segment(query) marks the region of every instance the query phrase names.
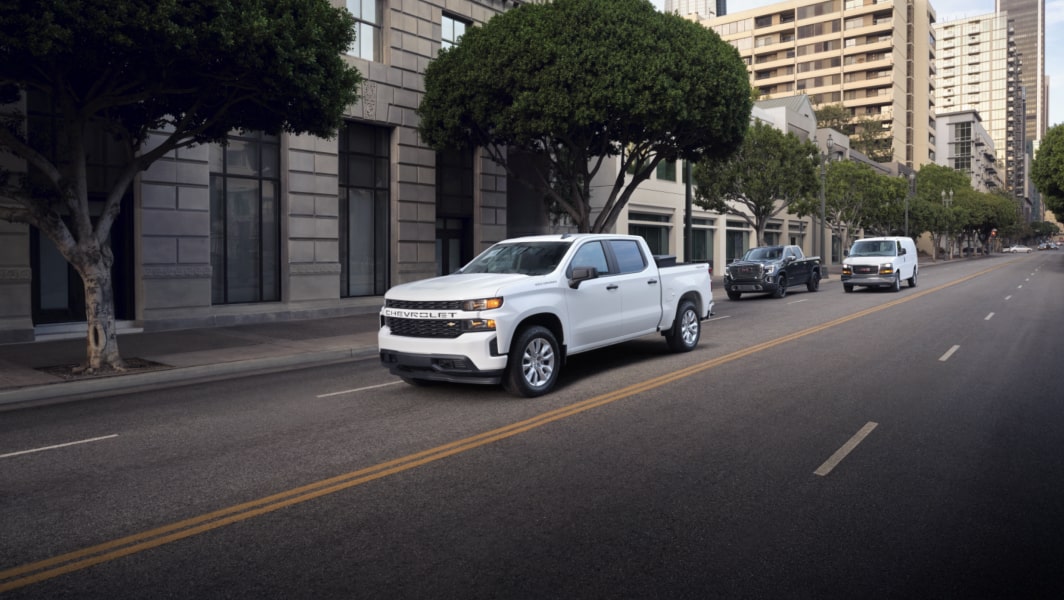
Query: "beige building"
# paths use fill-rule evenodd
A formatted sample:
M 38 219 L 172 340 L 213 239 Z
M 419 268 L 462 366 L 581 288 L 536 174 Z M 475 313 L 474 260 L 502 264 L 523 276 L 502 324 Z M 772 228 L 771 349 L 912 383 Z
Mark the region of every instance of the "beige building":
M 871 119 L 882 122 L 895 161 L 914 167 L 933 161 L 935 98 L 934 41 L 931 28 L 935 21 L 935 11 L 927 0 L 793 0 L 699 21 L 736 47 L 749 68 L 751 84 L 761 90 L 763 99 L 807 93 L 815 107 L 842 103 L 856 120 Z
M 671 254 L 684 261 L 712 261 L 717 274 L 729 261 L 739 257 L 756 243 L 755 231 L 742 216 L 707 211 L 693 204 L 691 214 L 691 255 L 685 255 L 685 217 L 688 190 L 686 169 L 683 161 L 661 163 L 653 177 L 639 186 L 617 221 L 614 231 L 643 236 L 655 254 Z M 817 132 L 814 112 L 806 96 L 797 96 L 759 101 L 753 107 L 751 119 L 764 122 L 782 131 L 792 133 L 800 139 L 813 141 L 826 150 L 826 131 Z M 765 244 L 798 244 L 807 255 L 819 255 L 818 221 L 808 216 L 800 218 L 784 209 L 768 222 L 765 233 Z M 606 189 L 611 186 L 621 162 L 614 158 L 600 172 L 592 185 Z M 844 143 L 837 143 L 830 151 L 842 155 L 849 150 Z M 831 264 L 831 256 L 824 256 L 824 263 Z M 693 184 L 689 189 L 693 199 Z

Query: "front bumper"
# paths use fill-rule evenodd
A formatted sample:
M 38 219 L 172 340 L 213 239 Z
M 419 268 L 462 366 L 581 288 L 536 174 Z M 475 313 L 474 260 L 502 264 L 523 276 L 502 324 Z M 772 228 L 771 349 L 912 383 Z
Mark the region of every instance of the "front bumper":
M 895 275 L 857 275 L 841 275 L 841 281 L 845 284 L 856 286 L 876 287 L 887 286 L 893 286 L 895 279 Z
M 778 281 L 773 277 L 767 277 L 763 279 L 747 280 L 737 280 L 725 279 L 724 284 L 725 291 L 744 292 L 775 292 L 778 288 Z
M 469 357 L 453 355 L 428 355 L 404 353 L 385 350 L 380 350 L 380 362 L 394 375 L 401 377 L 422 380 L 491 385 L 500 384 L 505 371 L 501 370 L 484 371 L 477 369 Z
M 467 333 L 452 339 L 423 338 L 393 335 L 385 325 L 378 334 L 378 345 L 381 364 L 398 377 L 436 381 L 488 384 L 497 384 L 501 382 L 508 360 L 508 356 L 498 354 L 496 332 Z

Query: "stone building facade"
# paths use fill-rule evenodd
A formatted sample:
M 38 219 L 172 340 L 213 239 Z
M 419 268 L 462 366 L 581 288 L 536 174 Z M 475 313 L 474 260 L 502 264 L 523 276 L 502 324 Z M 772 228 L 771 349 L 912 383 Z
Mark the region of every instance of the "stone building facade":
M 489 244 L 507 236 L 507 189 L 504 171 L 478 153 L 438 154 L 420 143 L 415 112 L 423 92 L 423 72 L 441 48 L 454 43 L 465 30 L 519 4 L 513 0 L 331 0 L 348 9 L 358 20 L 357 40 L 346 57 L 364 76 L 359 102 L 347 110 L 347 120 L 336 139 L 289 135 L 272 138 L 258 134 L 232 137 L 228 145 L 201 146 L 174 152 L 140 175 L 128 193 L 111 239 L 115 255 L 116 316 L 122 331 L 182 328 L 376 311 L 384 291 L 392 285 L 453 270 Z M 85 335 L 81 282 L 46 238 L 25 225 L 0 222 L 0 342 L 42 339 L 57 335 Z M 108 164 L 106 141 L 101 141 L 100 159 L 91 165 L 105 181 Z

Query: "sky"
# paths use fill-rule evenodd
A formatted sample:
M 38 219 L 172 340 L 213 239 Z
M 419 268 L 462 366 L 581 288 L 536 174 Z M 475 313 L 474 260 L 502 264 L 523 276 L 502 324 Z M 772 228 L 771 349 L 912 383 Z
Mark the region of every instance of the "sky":
M 1049 107 L 1049 126 L 1064 123 L 1064 61 L 1060 57 L 1064 56 L 1064 0 L 1045 0 L 1045 28 L 1046 48 L 1045 71 L 1050 80 Z M 939 23 L 960 18 L 976 16 L 994 12 L 995 0 L 930 0 L 935 12 Z M 729 14 L 776 3 L 780 0 L 728 0 L 727 7 Z M 659 10 L 663 10 L 664 0 L 650 0 Z

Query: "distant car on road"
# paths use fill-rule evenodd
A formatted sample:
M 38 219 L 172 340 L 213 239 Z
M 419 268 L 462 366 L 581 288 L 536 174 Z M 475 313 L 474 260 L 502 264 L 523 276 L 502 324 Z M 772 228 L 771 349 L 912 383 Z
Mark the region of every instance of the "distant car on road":
M 1031 253 L 1032 249 L 1026 246 L 1019 245 L 1015 245 L 1010 247 L 1003 250 L 1003 252 L 1012 253 Z

